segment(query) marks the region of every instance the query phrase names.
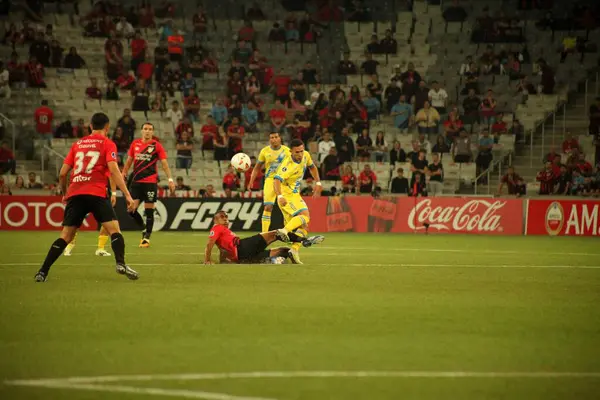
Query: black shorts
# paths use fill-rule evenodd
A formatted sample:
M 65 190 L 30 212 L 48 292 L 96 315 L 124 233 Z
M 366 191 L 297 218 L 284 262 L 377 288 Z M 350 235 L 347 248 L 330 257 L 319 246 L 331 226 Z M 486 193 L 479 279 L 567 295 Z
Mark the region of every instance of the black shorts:
M 134 182 L 130 184 L 129 190 L 133 199 L 141 202 L 150 203 L 155 203 L 157 198 L 158 192 L 158 187 L 157 183 L 138 183 Z
M 109 199 L 91 195 L 77 195 L 68 199 L 65 209 L 63 224 L 63 226 L 74 227 L 80 227 L 88 213 L 91 213 L 99 224 L 100 224 L 118 219 Z
M 266 249 L 268 245 L 262 235 L 258 234 L 247 238 L 240 239 L 237 246 L 238 252 L 238 262 L 243 263 L 261 262 L 262 261 L 270 256 L 270 251 Z

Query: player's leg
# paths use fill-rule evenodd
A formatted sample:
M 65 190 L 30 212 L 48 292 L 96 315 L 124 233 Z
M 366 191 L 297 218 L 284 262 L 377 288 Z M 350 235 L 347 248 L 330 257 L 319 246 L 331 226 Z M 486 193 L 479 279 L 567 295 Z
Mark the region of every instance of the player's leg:
M 273 179 L 267 178 L 265 181 L 263 189 L 263 201 L 262 226 L 262 232 L 268 232 L 270 227 L 272 212 L 275 200 L 276 200 L 276 195 L 273 184 Z
M 146 183 L 142 185 L 143 191 L 142 195 L 144 203 L 144 213 L 146 220 L 145 227 L 139 247 L 146 248 L 150 247 L 150 238 L 153 230 L 155 209 L 154 211 L 158 187 L 157 184 Z
M 101 224 L 105 231 L 110 237 L 111 245 L 116 263 L 116 272 L 123 275 L 132 280 L 138 279 L 138 273 L 125 264 L 125 244 L 124 237 L 122 236 L 115 212 L 108 199 L 96 198 L 91 204 L 93 215 L 100 225 Z
M 75 232 L 75 233 L 72 240 L 66 247 L 63 255 L 66 256 L 71 256 L 72 254 L 72 250 L 75 248 L 77 239 L 78 232 Z
M 287 202 L 286 206 L 282 207 L 282 211 L 284 212 L 284 220 L 285 224 L 284 228 L 277 231 L 279 236 L 283 238 L 288 237 L 290 232 L 296 232 L 297 235 L 306 237 L 308 233 L 308 225 L 310 220 L 310 216 L 307 205 L 299 195 L 296 195 L 286 198 Z M 291 261 L 297 264 L 302 264 L 299 255 L 299 249 L 302 243 L 293 243 L 290 252 Z
M 280 247 L 282 248 L 277 248 L 269 250 L 269 258 L 272 264 L 283 264 L 288 257 L 291 249 L 287 247 Z
M 59 237 L 52 244 L 41 267 L 34 278 L 36 282 L 45 282 L 49 273 L 51 267 L 65 250 L 68 244 L 73 240 L 78 228 L 80 227 L 89 211 L 89 205 L 84 197 L 90 196 L 74 196 L 68 200 L 65 209 L 63 224 L 63 228 Z
M 102 225 L 98 238 L 98 244 L 97 248 L 95 252 L 95 255 L 100 256 L 111 256 L 111 254 L 105 250 L 105 248 L 106 244 L 110 237 L 108 233 L 104 227 Z
M 135 222 L 142 231 L 145 230 L 145 227 L 143 219 L 139 212 L 137 210 L 139 205 L 143 198 L 143 189 L 139 183 L 132 183 L 130 187 L 130 193 L 134 201 L 134 211 L 129 213 L 130 216 Z

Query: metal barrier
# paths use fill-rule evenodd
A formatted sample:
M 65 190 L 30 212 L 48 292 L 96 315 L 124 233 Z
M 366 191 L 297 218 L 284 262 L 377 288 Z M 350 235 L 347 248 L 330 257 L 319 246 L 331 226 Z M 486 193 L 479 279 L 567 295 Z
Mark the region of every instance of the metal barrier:
M 55 170 L 55 176 L 58 176 L 62 162 L 65 158 L 65 156 L 61 154 L 46 145 L 42 147 L 41 160 L 42 180 L 46 179 L 45 178 L 46 171 L 49 170 L 50 164 L 50 160 L 54 158 L 55 164 L 54 162 Z M 61 162 L 55 162 L 58 158 Z M 46 161 L 46 155 L 48 159 L 46 163 Z
M 12 150 L 14 154 L 16 151 L 16 124 L 4 114 L 0 113 L 0 121 L 4 126 L 9 125 L 12 127 Z

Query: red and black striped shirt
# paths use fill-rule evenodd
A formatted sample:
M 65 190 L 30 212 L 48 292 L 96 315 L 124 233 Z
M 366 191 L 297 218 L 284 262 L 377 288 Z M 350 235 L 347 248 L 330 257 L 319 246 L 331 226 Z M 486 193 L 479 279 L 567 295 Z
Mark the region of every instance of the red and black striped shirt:
M 131 145 L 128 154 L 129 157 L 133 157 L 133 169 L 131 177 L 131 182 L 148 183 L 158 183 L 158 161 L 166 159 L 167 155 L 161 143 L 154 139 L 144 143 L 143 139 L 135 139 Z

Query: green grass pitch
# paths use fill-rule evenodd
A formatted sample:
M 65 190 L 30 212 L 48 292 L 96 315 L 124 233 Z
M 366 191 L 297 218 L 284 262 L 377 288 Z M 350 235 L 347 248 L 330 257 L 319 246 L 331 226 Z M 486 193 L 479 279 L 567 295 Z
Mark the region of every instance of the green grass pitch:
M 320 247 L 301 250 L 304 265 L 205 266 L 201 263 L 206 233 L 155 233 L 150 249 L 137 249 L 139 234 L 126 233 L 127 260 L 141 275 L 134 283 L 115 273 L 112 258 L 94 257 L 96 233 L 81 233 L 73 256 L 60 258 L 45 284 L 34 284 L 33 277 L 56 233 L 1 232 L 0 241 L 0 399 L 97 399 L 188 398 L 218 400 L 267 399 L 271 400 L 524 399 L 600 399 L 600 245 L 599 239 L 422 235 L 330 234 Z M 86 380 L 63 380 L 69 377 L 93 377 Z M 16 386 L 14 380 L 29 380 Z

